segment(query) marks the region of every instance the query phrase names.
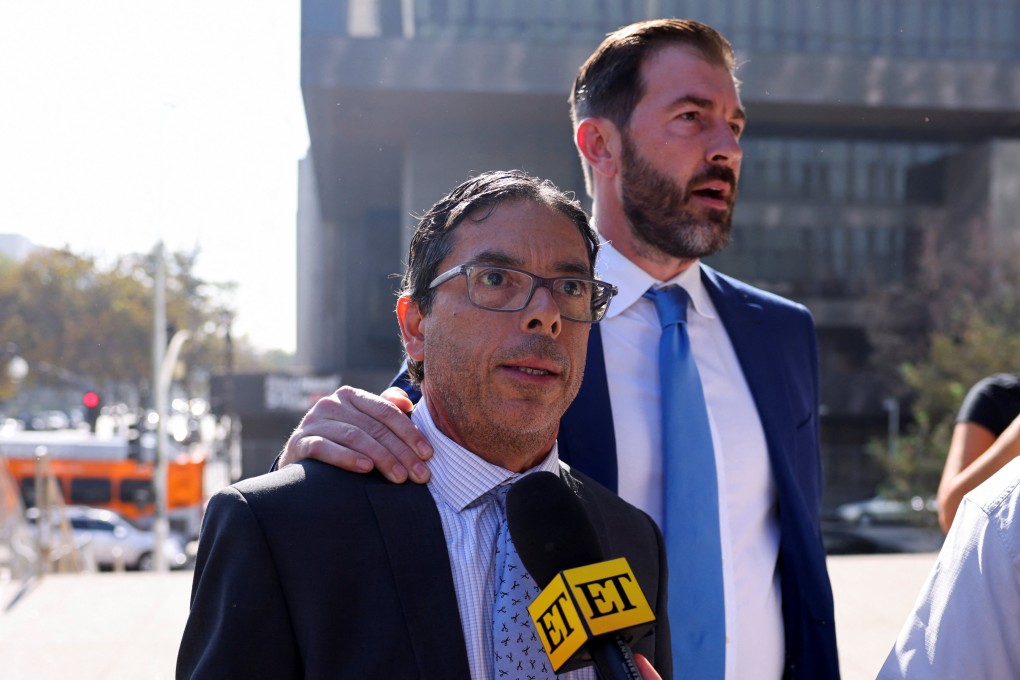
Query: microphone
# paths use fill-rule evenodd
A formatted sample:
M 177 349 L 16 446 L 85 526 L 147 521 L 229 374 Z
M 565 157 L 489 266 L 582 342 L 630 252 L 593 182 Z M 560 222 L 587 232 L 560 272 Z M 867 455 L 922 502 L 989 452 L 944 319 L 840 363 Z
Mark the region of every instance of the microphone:
M 581 501 L 556 474 L 542 471 L 526 475 L 512 485 L 507 493 L 506 510 L 510 535 L 524 566 L 543 590 L 528 608 L 555 672 L 565 672 L 594 661 L 598 676 L 604 680 L 642 680 L 628 645 L 645 634 L 655 618 L 625 557 L 605 561 L 597 534 Z

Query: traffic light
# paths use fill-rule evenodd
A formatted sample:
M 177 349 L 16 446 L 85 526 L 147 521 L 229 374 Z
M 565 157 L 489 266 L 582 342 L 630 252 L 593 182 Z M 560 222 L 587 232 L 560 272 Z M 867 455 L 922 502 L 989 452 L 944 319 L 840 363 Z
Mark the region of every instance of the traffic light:
M 85 418 L 92 432 L 96 432 L 96 424 L 101 408 L 101 399 L 98 393 L 90 390 L 84 393 L 82 399 L 82 403 L 86 410 Z

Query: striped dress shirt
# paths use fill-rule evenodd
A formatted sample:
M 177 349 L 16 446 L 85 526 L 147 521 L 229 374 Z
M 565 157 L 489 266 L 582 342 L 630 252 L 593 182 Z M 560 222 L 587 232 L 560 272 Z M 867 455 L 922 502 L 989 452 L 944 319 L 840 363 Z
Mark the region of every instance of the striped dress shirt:
M 489 463 L 455 443 L 436 428 L 423 396 L 412 414 L 412 420 L 433 447 L 434 455 L 429 464 L 431 477 L 428 487 L 437 505 L 445 536 L 472 678 L 476 680 L 486 680 L 493 677 L 492 619 L 495 573 L 494 551 L 501 515 L 492 491 L 503 484 L 511 484 L 524 475 L 534 471 L 548 471 L 559 475 L 560 465 L 556 445 L 541 463 L 524 473 L 516 473 Z M 590 667 L 557 676 L 565 680 L 595 680 L 594 668 Z

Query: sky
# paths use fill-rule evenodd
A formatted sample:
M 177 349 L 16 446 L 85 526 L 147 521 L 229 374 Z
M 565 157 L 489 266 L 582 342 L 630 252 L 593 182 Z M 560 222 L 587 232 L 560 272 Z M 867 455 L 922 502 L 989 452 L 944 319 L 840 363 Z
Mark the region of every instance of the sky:
M 295 217 L 297 206 L 297 162 L 307 152 L 308 140 L 299 82 L 300 0 L 5 0 L 0 3 L 0 233 L 21 234 L 40 246 L 61 247 L 108 262 L 118 254 L 150 251 L 161 239 L 169 250 L 200 248 L 196 274 L 209 281 L 239 284 L 231 300 L 238 312 L 233 332 L 245 335 L 259 349 L 295 350 Z

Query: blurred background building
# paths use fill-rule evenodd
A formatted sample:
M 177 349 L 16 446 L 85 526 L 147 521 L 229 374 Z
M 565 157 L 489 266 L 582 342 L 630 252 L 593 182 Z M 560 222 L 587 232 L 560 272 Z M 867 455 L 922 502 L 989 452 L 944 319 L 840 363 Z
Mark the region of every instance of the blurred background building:
M 298 230 L 298 361 L 310 374 L 338 374 L 343 382 L 378 391 L 395 374 L 401 351 L 392 309 L 414 218 L 466 176 L 489 169 L 522 168 L 587 198 L 568 118 L 567 95 L 577 69 L 607 32 L 632 21 L 669 15 L 697 19 L 723 31 L 737 51 L 743 103 L 749 114 L 732 246 L 707 262 L 726 273 L 806 304 L 815 315 L 820 342 L 827 505 L 869 493 L 876 480 L 863 443 L 894 428 L 898 412 L 869 363 L 873 292 L 882 287 L 911 286 L 927 231 L 977 229 L 994 248 L 1018 245 L 1020 207 L 1020 4 L 1014 0 L 663 0 L 558 0 L 495 2 L 484 0 L 303 0 L 301 80 L 312 147 L 300 170 Z

